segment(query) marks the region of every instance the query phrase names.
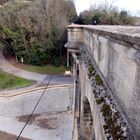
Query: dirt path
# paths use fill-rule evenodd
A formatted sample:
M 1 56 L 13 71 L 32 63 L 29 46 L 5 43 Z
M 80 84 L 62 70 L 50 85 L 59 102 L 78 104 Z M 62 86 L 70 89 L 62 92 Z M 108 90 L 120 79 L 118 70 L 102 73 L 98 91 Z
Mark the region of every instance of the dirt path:
M 6 60 L 1 51 L 0 52 L 0 69 L 1 69 L 6 72 L 20 77 L 32 80 L 37 81 L 39 82 L 44 80 L 46 78 L 47 74 L 41 74 L 33 72 L 28 72 L 30 71 L 23 70 L 19 68 L 17 68 L 12 65 Z

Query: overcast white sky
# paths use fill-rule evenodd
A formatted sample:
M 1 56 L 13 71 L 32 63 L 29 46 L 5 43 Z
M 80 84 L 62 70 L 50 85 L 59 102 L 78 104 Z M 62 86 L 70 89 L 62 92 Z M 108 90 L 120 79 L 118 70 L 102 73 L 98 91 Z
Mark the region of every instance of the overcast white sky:
M 121 9 L 129 11 L 134 15 L 136 14 L 140 16 L 140 0 L 108 0 L 106 0 L 111 2 L 113 1 L 113 5 L 117 6 L 117 8 L 118 6 L 120 10 Z M 100 3 L 105 0 L 74 0 L 75 2 L 76 7 L 78 14 L 82 11 L 86 9 L 89 9 L 90 5 L 97 3 Z

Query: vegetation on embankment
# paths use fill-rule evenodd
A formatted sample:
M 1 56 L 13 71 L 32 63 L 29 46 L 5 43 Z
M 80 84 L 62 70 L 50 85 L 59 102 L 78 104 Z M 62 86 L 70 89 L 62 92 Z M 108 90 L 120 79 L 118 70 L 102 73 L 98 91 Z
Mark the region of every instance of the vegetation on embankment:
M 0 89 L 12 88 L 17 87 L 28 86 L 32 84 L 34 82 L 30 80 L 27 80 L 23 78 L 18 77 L 11 74 L 6 73 L 1 70 L 0 71 Z
M 50 73 L 57 74 L 64 74 L 65 71 L 69 69 L 68 68 L 64 66 L 60 66 L 58 67 L 51 65 L 41 66 L 27 65 L 23 65 L 23 67 L 22 68 L 26 70 L 39 73 L 44 74 L 52 74 Z

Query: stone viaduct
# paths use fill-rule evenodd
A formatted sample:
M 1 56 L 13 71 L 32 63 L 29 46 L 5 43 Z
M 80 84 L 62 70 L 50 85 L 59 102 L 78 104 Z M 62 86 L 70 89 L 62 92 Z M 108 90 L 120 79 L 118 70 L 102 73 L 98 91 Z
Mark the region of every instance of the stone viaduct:
M 126 139 L 133 140 L 140 140 L 140 27 L 120 26 L 102 26 L 80 25 L 74 25 L 76 24 L 68 26 L 68 41 L 65 46 L 67 48 L 68 62 L 69 66 L 69 58 L 72 56 L 74 62 L 75 92 L 75 126 L 74 133 L 78 132 L 77 135 L 75 134 L 76 139 L 83 140 L 121 140 Z

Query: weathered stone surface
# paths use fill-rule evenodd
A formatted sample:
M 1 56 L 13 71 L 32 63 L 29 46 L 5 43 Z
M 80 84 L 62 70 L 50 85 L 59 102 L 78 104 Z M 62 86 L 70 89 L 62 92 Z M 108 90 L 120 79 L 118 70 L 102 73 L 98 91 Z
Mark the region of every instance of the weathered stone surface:
M 99 35 L 100 34 L 104 36 L 106 36 L 106 35 L 111 37 L 122 41 L 131 43 L 136 45 L 140 45 L 140 40 L 139 42 L 140 36 L 140 27 L 138 26 L 119 26 L 121 25 L 115 26 L 110 26 L 100 25 L 96 26 L 90 25 L 71 25 L 67 27 L 70 29 L 84 29 Z
M 69 38 L 68 42 L 74 40 L 81 41 L 84 43 L 80 46 L 82 47 L 84 46 L 86 51 L 88 51 L 89 58 L 94 61 L 97 67 L 97 71 L 99 70 L 105 83 L 112 92 L 112 97 L 124 118 L 130 130 L 136 139 L 139 140 L 140 138 L 140 79 L 140 27 L 122 26 L 105 26 L 75 25 L 68 26 L 69 30 L 72 34 L 68 34 Z M 96 89 L 95 92 L 100 95 L 100 89 L 98 89 L 94 81 L 91 85 L 86 72 L 86 62 L 82 62 L 80 68 L 80 78 L 81 96 L 82 94 L 81 100 L 86 96 L 89 101 L 94 122 L 95 138 L 98 140 L 104 139 L 104 134 L 102 120 L 100 117 L 100 112 L 95 100 L 95 97 L 91 88 L 92 85 Z M 132 135 L 129 132 L 128 135 Z M 95 80 L 93 77 L 93 81 Z M 82 111 L 82 106 L 81 109 Z

